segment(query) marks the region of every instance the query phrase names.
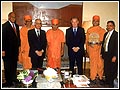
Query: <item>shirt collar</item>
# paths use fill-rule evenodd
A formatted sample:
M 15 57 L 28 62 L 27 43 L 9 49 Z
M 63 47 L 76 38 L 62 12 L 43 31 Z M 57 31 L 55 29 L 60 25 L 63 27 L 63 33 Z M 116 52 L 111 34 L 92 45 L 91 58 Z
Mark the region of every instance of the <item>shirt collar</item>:
M 35 28 L 35 31 L 37 35 L 38 33 L 38 29 Z M 39 29 L 39 33 L 40 35 L 40 31 Z
M 77 27 L 72 29 L 74 30 L 73 31 L 75 30 L 73 29 L 76 29 L 77 32 Z
M 41 30 L 37 29 L 35 28 L 36 33 L 38 30 L 40 31 Z
M 108 33 L 112 34 L 114 30 L 114 29 L 108 32 Z
M 13 28 L 13 24 L 10 20 L 9 22 Z

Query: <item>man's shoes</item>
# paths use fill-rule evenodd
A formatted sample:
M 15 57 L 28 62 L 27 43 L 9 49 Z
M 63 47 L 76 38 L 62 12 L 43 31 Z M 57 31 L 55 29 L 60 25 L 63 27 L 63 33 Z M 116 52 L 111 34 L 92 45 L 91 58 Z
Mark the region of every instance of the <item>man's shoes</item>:
M 13 86 L 13 83 L 6 83 L 8 82 L 4 83 L 3 82 L 2 87 L 9 87 Z
M 99 84 L 101 85 L 105 85 L 105 81 L 103 79 L 99 79 Z
M 105 81 L 105 85 L 109 85 L 109 81 Z
M 109 85 L 109 88 L 114 88 L 114 85 Z
M 96 83 L 96 79 L 94 80 L 90 80 L 90 85 L 95 85 Z
M 15 87 L 17 85 L 20 84 L 19 80 L 15 79 L 17 80 L 15 80 L 12 82 Z

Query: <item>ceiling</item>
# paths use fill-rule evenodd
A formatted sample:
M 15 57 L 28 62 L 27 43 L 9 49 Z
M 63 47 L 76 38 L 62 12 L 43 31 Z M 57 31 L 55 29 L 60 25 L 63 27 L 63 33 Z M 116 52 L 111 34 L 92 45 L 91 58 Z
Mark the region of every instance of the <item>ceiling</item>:
M 38 1 L 36 2 L 28 2 L 30 3 L 36 7 L 38 8 L 42 8 L 53 9 L 57 9 L 67 6 L 71 4 L 80 5 L 82 5 L 82 1 L 77 2 L 79 1 L 74 2 L 70 1 L 69 2 L 65 1 L 58 1 L 60 2 L 56 1 Z

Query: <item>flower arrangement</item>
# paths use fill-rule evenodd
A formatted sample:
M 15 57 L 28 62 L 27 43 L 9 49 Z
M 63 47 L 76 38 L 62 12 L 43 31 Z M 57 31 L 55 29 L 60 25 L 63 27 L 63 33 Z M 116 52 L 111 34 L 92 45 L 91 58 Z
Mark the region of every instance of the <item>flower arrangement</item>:
M 36 72 L 33 70 L 23 70 L 17 75 L 17 79 L 20 81 L 25 80 L 23 81 L 28 82 L 35 79 L 36 76 L 38 76 L 38 72 Z
M 58 77 L 57 70 L 56 72 L 53 68 L 47 67 L 47 69 L 43 71 L 43 75 L 44 74 L 46 79 L 51 82 L 53 79 L 53 78 L 57 78 Z

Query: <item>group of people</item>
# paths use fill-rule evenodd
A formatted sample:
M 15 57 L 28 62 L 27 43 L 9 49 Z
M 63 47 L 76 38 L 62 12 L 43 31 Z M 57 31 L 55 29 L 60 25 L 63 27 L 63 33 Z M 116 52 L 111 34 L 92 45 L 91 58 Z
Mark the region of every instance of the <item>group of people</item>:
M 118 53 L 118 35 L 116 30 L 115 32 L 115 25 L 114 21 L 108 21 L 107 24 L 107 31 L 99 26 L 100 22 L 100 17 L 96 15 L 94 16 L 93 17 L 92 22 L 93 26 L 88 29 L 86 35 L 84 29 L 85 28 L 79 27 L 79 18 L 77 17 L 72 17 L 70 23 L 71 21 L 71 25 L 70 28 L 66 29 L 66 34 L 65 36 L 63 31 L 59 29 L 59 19 L 52 19 L 51 22 L 51 27 L 53 27 L 46 32 L 45 31 L 41 29 L 42 25 L 42 23 L 41 19 L 36 19 L 34 25 L 32 25 L 32 17 L 29 15 L 25 15 L 24 18 L 24 24 L 25 24 L 19 31 L 19 26 L 17 25 L 15 21 L 16 21 L 15 13 L 11 11 L 8 15 L 8 21 L 3 24 L 2 27 L 2 57 L 4 62 L 5 78 L 6 82 L 1 85 L 4 87 L 8 86 L 8 87 L 13 85 L 13 82 L 17 82 L 16 78 L 17 78 L 16 72 L 17 70 L 17 62 L 23 65 L 23 69 L 38 69 L 42 68 L 43 64 L 43 60 L 46 56 L 47 58 L 47 62 L 46 67 L 50 67 L 54 69 L 58 69 L 58 73 L 60 73 L 61 65 L 61 57 L 63 56 L 64 52 L 64 46 L 66 42 L 66 44 L 68 48 L 69 64 L 69 68 L 73 75 L 75 74 L 74 67 L 76 63 L 78 70 L 78 74 L 81 75 L 83 74 L 83 58 L 85 55 L 84 45 L 86 44 L 86 51 L 88 54 L 90 61 L 90 76 L 91 82 L 95 83 L 96 78 L 98 74 L 98 76 L 101 82 L 103 82 L 103 74 L 105 74 L 105 80 L 109 85 L 113 87 L 113 80 L 117 77 Z M 108 36 L 107 41 L 106 40 L 106 36 L 107 38 Z M 109 35 L 107 34 L 110 33 Z

